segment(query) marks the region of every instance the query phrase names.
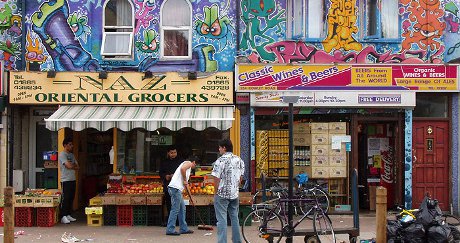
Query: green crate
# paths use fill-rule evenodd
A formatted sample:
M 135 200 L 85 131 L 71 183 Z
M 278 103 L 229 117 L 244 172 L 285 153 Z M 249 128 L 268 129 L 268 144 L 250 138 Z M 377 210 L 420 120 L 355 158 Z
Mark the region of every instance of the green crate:
M 136 226 L 147 226 L 147 206 L 143 205 L 135 205 L 137 206 L 133 206 L 133 225 Z
M 240 225 L 242 225 L 247 216 L 251 213 L 252 210 L 250 206 L 240 206 L 239 209 L 239 221 Z M 245 226 L 251 226 L 251 220 L 248 220 Z

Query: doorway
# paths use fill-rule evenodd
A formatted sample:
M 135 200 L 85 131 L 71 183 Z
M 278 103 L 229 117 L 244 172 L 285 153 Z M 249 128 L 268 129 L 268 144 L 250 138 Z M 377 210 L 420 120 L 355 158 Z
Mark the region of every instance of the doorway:
M 57 132 L 53 132 L 47 129 L 44 119 L 49 117 L 48 113 L 52 114 L 54 110 L 32 110 L 30 113 L 30 121 L 29 125 L 30 129 L 29 134 L 29 169 L 28 173 L 29 185 L 30 188 L 50 188 L 50 185 L 55 183 L 47 183 L 48 181 L 57 183 L 57 173 L 45 173 L 43 154 L 46 151 L 57 151 Z
M 413 149 L 412 153 L 413 157 L 412 176 L 413 208 L 419 208 L 420 204 L 427 192 L 433 198 L 438 200 L 440 208 L 445 211 L 449 210 L 450 195 L 449 190 L 449 183 L 450 179 L 449 170 L 449 154 L 450 144 L 449 139 L 450 135 L 449 128 L 449 121 L 413 121 Z
M 360 209 L 365 210 L 375 210 L 376 189 L 378 185 L 387 188 L 387 205 L 390 210 L 403 203 L 403 189 L 404 177 L 403 156 L 404 148 L 402 138 L 403 140 L 403 114 L 396 112 L 388 112 L 390 113 L 375 114 L 368 116 L 356 115 L 352 121 L 354 128 L 352 132 L 353 140 L 356 145 L 352 150 L 353 158 L 352 163 L 352 167 L 358 170 L 358 196 Z

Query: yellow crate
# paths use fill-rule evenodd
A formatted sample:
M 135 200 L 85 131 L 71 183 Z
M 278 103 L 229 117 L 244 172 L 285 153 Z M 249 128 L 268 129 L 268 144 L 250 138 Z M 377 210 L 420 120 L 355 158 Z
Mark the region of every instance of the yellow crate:
M 103 201 L 101 197 L 97 196 L 92 198 L 91 198 L 89 202 L 89 206 L 101 206 L 103 205 Z
M 86 207 L 85 210 L 85 214 L 89 215 L 90 214 L 94 214 L 98 215 L 103 214 L 103 208 L 101 207 Z
M 101 214 L 88 214 L 87 217 L 87 225 L 90 226 L 102 226 L 103 224 L 103 215 Z

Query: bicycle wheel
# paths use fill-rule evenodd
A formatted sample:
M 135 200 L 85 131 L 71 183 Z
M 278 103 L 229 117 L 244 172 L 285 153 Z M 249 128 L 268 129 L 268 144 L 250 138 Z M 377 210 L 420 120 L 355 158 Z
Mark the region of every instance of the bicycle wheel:
M 313 228 L 316 234 L 317 240 L 318 238 L 318 242 L 329 243 L 335 243 L 336 239 L 334 231 L 330 217 L 326 214 L 320 211 L 316 210 L 314 215 L 313 222 Z
M 311 189 L 305 190 L 303 196 L 302 194 L 302 199 L 307 199 L 309 200 L 299 202 L 300 206 L 300 209 L 303 214 L 307 214 L 308 212 L 307 218 L 312 219 L 314 214 L 314 210 L 310 210 L 315 206 L 315 201 L 313 200 L 317 199 L 318 205 L 322 210 L 324 213 L 328 213 L 330 203 L 329 196 L 326 192 L 321 189 L 315 187 Z
M 278 199 L 282 198 L 281 197 L 280 193 L 273 193 L 270 189 L 266 189 L 266 200 L 264 201 L 262 199 L 262 191 L 257 191 L 253 197 L 253 202 L 251 207 L 252 211 L 256 211 L 258 209 L 266 209 L 276 205 L 276 201 L 273 200 Z M 279 214 L 280 214 L 281 210 L 281 207 L 279 207 L 274 211 Z M 272 201 L 269 203 L 263 203 L 268 201 Z
M 444 214 L 443 213 L 442 218 L 448 225 L 453 226 L 459 226 L 460 224 L 460 219 L 458 217 L 451 214 Z
M 270 210 L 264 209 L 258 209 L 251 212 L 245 219 L 241 227 L 243 239 L 244 239 L 246 243 L 250 243 L 263 242 L 263 240 L 267 240 L 276 243 L 280 243 L 282 236 L 282 232 L 284 224 L 280 216 L 276 213 Z

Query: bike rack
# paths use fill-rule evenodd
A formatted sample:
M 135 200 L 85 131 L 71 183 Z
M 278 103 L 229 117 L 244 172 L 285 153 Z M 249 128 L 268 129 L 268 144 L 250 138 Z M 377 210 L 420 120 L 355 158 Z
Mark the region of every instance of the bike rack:
M 352 174 L 352 181 L 351 185 L 352 195 L 353 227 L 349 228 L 334 228 L 335 234 L 348 234 L 349 236 L 350 242 L 354 242 L 359 235 L 360 230 L 359 219 L 359 211 L 358 192 L 358 188 L 357 184 L 358 180 L 358 174 L 357 169 L 353 169 Z M 293 236 L 304 236 L 304 242 L 307 242 L 310 237 L 317 236 L 313 229 L 303 229 L 301 230 L 295 230 Z M 270 243 L 272 243 L 274 238 L 268 237 L 266 240 Z

